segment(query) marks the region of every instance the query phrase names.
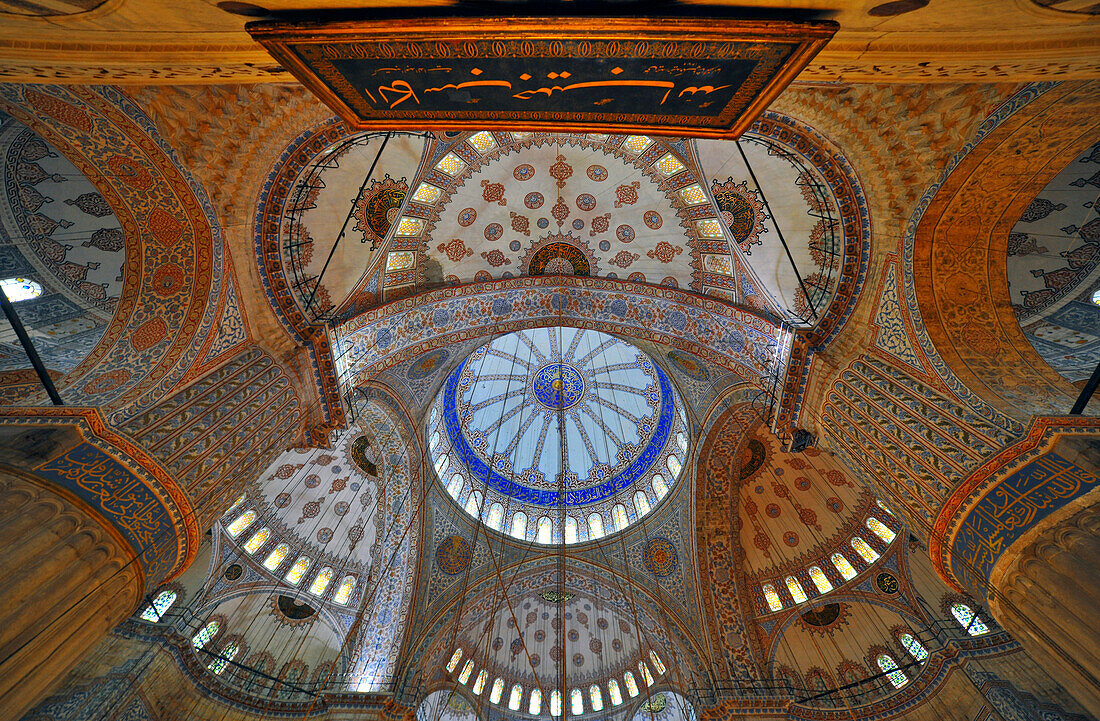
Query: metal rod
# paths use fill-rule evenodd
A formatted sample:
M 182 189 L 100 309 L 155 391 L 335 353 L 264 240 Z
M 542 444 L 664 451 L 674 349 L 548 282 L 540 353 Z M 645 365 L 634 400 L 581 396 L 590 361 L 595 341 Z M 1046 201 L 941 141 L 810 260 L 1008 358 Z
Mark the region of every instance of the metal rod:
M 1084 387 L 1070 412 L 1070 415 L 1081 415 L 1100 384 L 1100 363 L 1099 363 Z
M 764 192 L 760 185 L 739 141 L 735 141 L 740 154 L 753 182 L 761 196 L 762 201 L 772 218 L 773 224 L 776 229 L 784 249 L 801 288 L 806 297 L 808 307 L 814 318 L 818 317 L 809 292 L 803 280 L 783 235 L 775 214 L 771 209 Z
M 7 319 L 12 326 L 27 356 L 54 405 L 60 406 L 64 404 L 45 366 L 42 362 L 27 333 L 18 315 L 4 290 L 0 287 L 0 304 Z

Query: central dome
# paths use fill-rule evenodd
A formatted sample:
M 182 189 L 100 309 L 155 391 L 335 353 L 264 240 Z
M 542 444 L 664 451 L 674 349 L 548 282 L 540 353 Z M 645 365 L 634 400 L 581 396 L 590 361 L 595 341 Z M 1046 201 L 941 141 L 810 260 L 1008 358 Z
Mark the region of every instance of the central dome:
M 430 447 L 436 471 L 451 495 L 468 511 L 496 529 L 544 543 L 594 540 L 613 530 L 620 530 L 644 515 L 663 498 L 680 473 L 687 446 L 685 422 L 676 392 L 664 371 L 639 349 L 615 337 L 594 331 L 557 327 L 520 331 L 504 335 L 475 351 L 449 375 L 433 406 L 429 421 Z

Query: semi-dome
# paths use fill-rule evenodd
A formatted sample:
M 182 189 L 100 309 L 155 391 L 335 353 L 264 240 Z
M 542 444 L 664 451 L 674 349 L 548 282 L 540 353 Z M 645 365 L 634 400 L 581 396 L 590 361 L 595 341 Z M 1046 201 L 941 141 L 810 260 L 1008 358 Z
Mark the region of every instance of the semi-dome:
M 430 451 L 437 476 L 461 507 L 497 530 L 540 543 L 572 543 L 596 539 L 634 523 L 658 505 L 678 478 L 686 458 L 687 432 L 682 406 L 668 375 L 641 350 L 617 338 L 595 331 L 555 327 L 519 331 L 499 337 L 478 349 L 448 375 L 432 407 L 428 430 Z

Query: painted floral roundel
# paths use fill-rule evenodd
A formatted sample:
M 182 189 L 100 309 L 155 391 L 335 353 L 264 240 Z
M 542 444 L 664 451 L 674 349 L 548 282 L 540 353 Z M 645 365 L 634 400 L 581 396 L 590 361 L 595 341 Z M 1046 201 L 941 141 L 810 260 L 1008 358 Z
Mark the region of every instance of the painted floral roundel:
M 594 331 L 560 327 L 518 331 L 498 338 L 475 351 L 447 377 L 432 407 L 428 429 L 430 451 L 438 478 L 451 497 L 470 515 L 481 518 L 489 527 L 521 539 L 544 543 L 573 543 L 596 539 L 623 529 L 645 516 L 665 497 L 678 478 L 686 458 L 687 432 L 680 401 L 667 374 L 641 350 L 612 336 Z

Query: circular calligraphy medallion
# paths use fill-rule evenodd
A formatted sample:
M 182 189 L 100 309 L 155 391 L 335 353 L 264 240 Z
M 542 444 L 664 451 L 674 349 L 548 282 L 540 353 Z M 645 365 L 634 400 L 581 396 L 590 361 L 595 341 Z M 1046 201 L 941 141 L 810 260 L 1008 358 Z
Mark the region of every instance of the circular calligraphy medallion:
M 237 564 L 232 564 L 226 568 L 223 575 L 228 580 L 232 581 L 240 578 L 243 572 L 243 568 Z
M 534 395 L 541 404 L 552 410 L 566 410 L 576 405 L 583 396 L 585 388 L 584 382 L 579 372 L 567 364 L 553 363 L 542 368 L 535 375 L 532 382 Z
M 896 594 L 899 589 L 899 584 L 897 578 L 892 574 L 888 572 L 881 572 L 876 579 L 876 584 L 879 590 L 885 594 L 892 595 Z
M 442 572 L 449 575 L 457 575 L 463 572 L 471 560 L 472 551 L 465 539 L 459 536 L 449 536 L 443 540 L 437 548 L 436 555 L 437 564 Z
M 646 544 L 643 549 L 643 562 L 647 569 L 657 577 L 668 577 L 675 571 L 677 564 L 677 553 L 672 543 L 665 538 L 655 537 Z

